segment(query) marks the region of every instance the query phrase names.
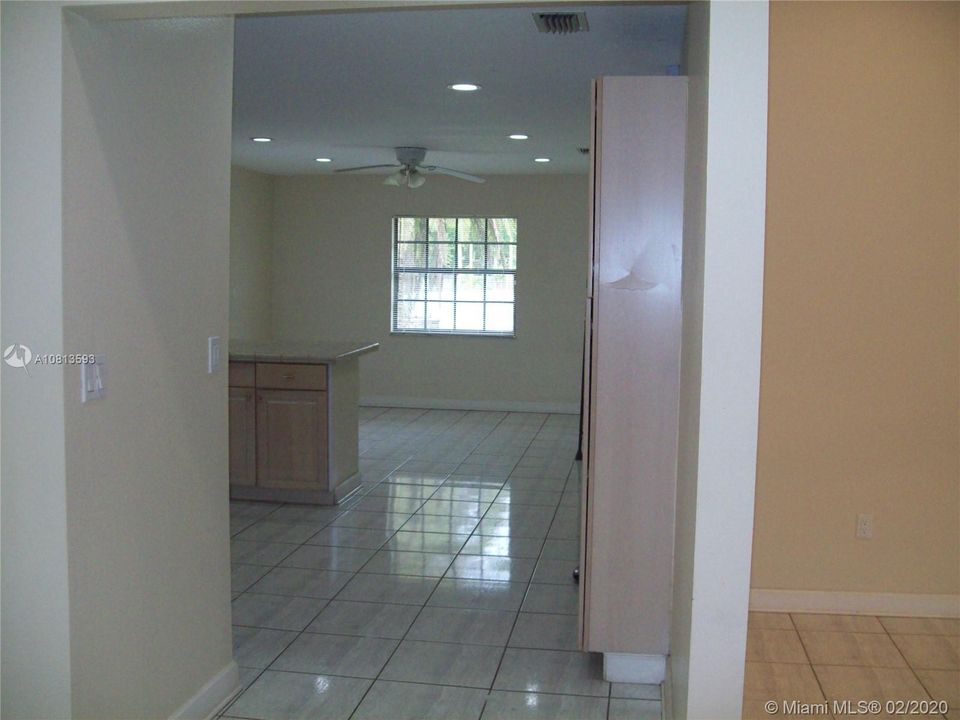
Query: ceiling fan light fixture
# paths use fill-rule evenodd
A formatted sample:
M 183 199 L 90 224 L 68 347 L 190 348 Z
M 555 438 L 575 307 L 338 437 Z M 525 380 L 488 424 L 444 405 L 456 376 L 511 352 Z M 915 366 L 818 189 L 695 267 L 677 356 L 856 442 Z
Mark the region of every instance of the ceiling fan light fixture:
M 407 176 L 407 186 L 412 189 L 418 188 L 423 185 L 426 181 L 426 177 L 420 173 L 413 171 Z
M 400 186 L 405 178 L 401 170 L 400 172 L 396 172 L 389 175 L 384 179 L 383 184 L 385 185 L 397 187 Z

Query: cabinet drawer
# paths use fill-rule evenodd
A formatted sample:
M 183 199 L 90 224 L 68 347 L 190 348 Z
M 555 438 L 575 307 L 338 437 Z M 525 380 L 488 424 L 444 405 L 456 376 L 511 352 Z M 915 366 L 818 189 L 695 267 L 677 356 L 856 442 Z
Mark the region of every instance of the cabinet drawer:
M 251 362 L 229 362 L 229 374 L 228 385 L 231 387 L 247 387 L 251 388 L 255 386 L 255 364 Z
M 327 365 L 275 363 L 256 363 L 256 383 L 259 388 L 316 390 L 325 390 L 327 386 L 326 377 Z

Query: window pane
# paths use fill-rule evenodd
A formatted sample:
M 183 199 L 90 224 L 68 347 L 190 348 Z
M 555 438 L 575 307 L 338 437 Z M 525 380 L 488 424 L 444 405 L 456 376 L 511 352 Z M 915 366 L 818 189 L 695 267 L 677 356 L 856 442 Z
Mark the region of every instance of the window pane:
M 397 301 L 396 330 L 424 330 L 424 302 L 409 302 Z
M 399 242 L 424 242 L 426 239 L 426 231 L 427 223 L 426 218 L 414 217 L 402 217 L 398 219 L 398 236 L 397 238 Z
M 491 243 L 517 243 L 517 222 L 515 218 L 490 218 L 488 221 L 488 236 L 487 241 Z
M 397 278 L 397 298 L 401 300 L 411 300 L 424 299 L 424 286 L 425 288 L 424 275 L 421 273 L 406 273 L 400 272 Z
M 485 242 L 485 226 L 486 222 L 484 218 L 458 218 L 458 242 L 467 243 L 481 243 Z
M 515 277 L 511 274 L 505 274 L 501 275 L 487 275 L 487 290 L 486 299 L 489 301 L 503 301 L 514 302 L 514 293 Z
M 456 330 L 461 331 L 481 331 L 483 328 L 483 303 L 458 302 L 456 316 Z
M 457 244 L 458 259 L 457 267 L 464 269 L 483 269 L 485 266 L 485 246 L 481 244 Z
M 454 300 L 454 288 L 455 276 L 451 273 L 431 273 L 427 275 L 427 299 L 432 300 Z
M 457 300 L 467 300 L 482 301 L 484 288 L 484 276 L 471 274 L 457 274 Z
M 516 245 L 487 245 L 488 269 L 507 270 L 516 270 Z
M 517 222 L 514 218 L 430 217 L 397 216 L 394 225 L 393 292 L 393 330 L 400 332 L 495 334 L 513 334 L 517 254 Z
M 453 330 L 453 317 L 454 315 L 452 302 L 427 302 L 427 330 Z
M 441 243 L 450 242 L 455 242 L 457 221 L 456 218 L 429 218 L 429 232 L 428 234 L 430 243 L 437 242 Z
M 486 329 L 488 332 L 511 333 L 514 331 L 514 305 L 511 303 L 488 303 L 486 306 Z
M 452 269 L 456 267 L 456 245 L 449 243 L 431 244 L 429 247 L 429 267 L 434 268 L 448 268 Z
M 398 243 L 397 248 L 397 255 L 396 262 L 398 267 L 425 267 L 426 251 L 426 244 Z

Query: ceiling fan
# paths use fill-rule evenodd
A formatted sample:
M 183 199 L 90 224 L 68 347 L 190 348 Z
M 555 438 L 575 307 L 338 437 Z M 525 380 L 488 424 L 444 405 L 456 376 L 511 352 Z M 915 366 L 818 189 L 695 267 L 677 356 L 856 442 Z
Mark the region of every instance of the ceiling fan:
M 486 182 L 483 178 L 456 170 L 439 166 L 422 164 L 427 152 L 426 148 L 418 147 L 395 147 L 397 163 L 390 164 L 363 166 L 339 169 L 334 172 L 340 173 L 366 170 L 391 168 L 396 170 L 384 180 L 384 185 L 399 186 L 406 186 L 410 188 L 416 188 L 422 186 L 426 180 L 425 174 L 431 173 L 445 175 L 476 183 Z

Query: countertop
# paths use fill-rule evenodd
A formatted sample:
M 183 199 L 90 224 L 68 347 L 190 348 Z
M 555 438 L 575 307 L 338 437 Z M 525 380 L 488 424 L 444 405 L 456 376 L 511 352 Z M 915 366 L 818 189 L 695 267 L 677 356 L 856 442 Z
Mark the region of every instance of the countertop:
M 379 348 L 379 342 L 367 341 L 319 342 L 295 342 L 279 341 L 266 343 L 252 343 L 238 342 L 230 344 L 229 357 L 230 361 L 249 362 L 278 362 L 312 364 L 331 364 L 341 361 L 355 358 L 363 354 L 375 351 Z

